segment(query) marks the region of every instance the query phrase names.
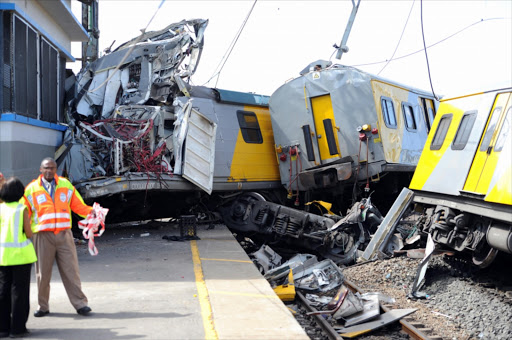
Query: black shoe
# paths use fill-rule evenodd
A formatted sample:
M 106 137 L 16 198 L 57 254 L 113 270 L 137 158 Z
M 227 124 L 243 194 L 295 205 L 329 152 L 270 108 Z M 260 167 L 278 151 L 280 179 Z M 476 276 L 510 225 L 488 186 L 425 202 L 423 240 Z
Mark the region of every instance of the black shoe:
M 34 316 L 37 317 L 42 317 L 47 315 L 51 312 L 47 311 L 37 310 L 34 312 Z
M 81 315 L 86 315 L 90 313 L 91 312 L 91 308 L 87 306 L 83 307 L 77 310 L 77 313 Z
M 0 338 L 4 338 L 9 336 L 9 332 L 2 332 L 4 331 L 0 332 Z
M 30 331 L 27 329 L 25 332 L 19 333 L 14 334 L 14 333 L 9 334 L 9 337 L 12 338 L 22 338 L 30 335 Z

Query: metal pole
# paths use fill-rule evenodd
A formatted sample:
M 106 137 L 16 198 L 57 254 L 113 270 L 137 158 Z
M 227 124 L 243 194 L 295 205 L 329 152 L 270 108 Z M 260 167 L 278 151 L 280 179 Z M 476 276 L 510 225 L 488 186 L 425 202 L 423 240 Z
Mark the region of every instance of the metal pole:
M 354 0 L 352 0 L 353 8 L 348 22 L 341 42 L 336 56 L 337 59 L 341 59 L 342 54 L 348 52 L 348 48 L 346 45 L 348 38 L 358 10 L 359 5 L 361 0 L 358 0 L 357 4 L 355 4 Z

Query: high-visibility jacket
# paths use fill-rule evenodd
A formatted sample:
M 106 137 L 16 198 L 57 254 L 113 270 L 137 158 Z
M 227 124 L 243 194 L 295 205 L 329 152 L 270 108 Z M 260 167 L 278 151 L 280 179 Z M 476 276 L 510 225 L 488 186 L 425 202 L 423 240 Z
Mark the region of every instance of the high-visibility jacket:
M 54 200 L 45 189 L 42 182 L 42 174 L 37 179 L 28 184 L 25 190 L 25 203 L 29 209 L 29 213 L 31 218 L 31 224 L 33 232 L 52 231 L 56 234 L 63 230 L 71 228 L 71 211 L 83 217 L 87 216 L 92 211 L 92 207 L 85 204 L 80 194 L 66 178 L 55 175 L 55 181 Z
M 37 258 L 33 244 L 26 236 L 23 229 L 23 213 L 26 208 L 25 205 L 18 202 L 12 202 L 8 203 L 0 203 L 0 266 L 7 266 L 28 264 L 37 261 Z

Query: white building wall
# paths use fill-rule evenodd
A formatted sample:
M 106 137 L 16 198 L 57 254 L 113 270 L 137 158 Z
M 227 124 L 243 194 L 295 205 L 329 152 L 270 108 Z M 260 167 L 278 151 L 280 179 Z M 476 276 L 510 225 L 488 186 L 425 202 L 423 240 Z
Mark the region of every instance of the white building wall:
M 12 1 L 2 1 L 7 2 L 15 3 L 19 8 L 21 10 L 42 29 L 58 43 L 68 51 L 71 51 L 71 41 L 69 37 L 66 33 L 55 21 L 48 13 L 46 10 L 39 5 L 38 1 L 30 0 L 16 0 Z M 71 9 L 71 1 L 70 0 L 66 1 Z M 51 1 L 61 1 L 59 0 L 48 0 Z

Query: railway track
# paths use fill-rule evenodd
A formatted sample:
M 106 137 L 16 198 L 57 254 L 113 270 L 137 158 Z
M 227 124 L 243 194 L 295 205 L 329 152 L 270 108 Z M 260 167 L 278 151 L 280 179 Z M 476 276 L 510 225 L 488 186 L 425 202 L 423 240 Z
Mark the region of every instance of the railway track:
M 423 323 L 419 320 L 415 320 L 414 313 L 410 315 L 403 318 L 399 321 L 402 326 L 402 331 L 409 335 L 412 339 L 421 340 L 443 340 L 443 338 L 435 333 L 435 331 L 428 327 Z M 354 283 L 350 281 L 345 279 L 344 284 L 350 288 L 354 292 L 363 293 Z M 393 309 L 393 305 L 382 305 L 381 303 L 381 307 L 384 312 L 387 312 Z
M 306 310 L 309 315 L 306 319 L 302 314 L 299 321 L 303 327 L 310 329 L 306 329 L 308 334 L 313 339 L 323 339 L 338 340 L 343 338 L 336 330 L 332 324 L 320 314 L 314 314 L 319 311 L 309 303 L 302 293 L 297 292 L 296 297 L 296 302 Z M 403 318 L 399 321 L 401 325 L 401 331 L 409 336 L 410 338 L 418 340 L 442 340 L 443 337 L 435 333 L 435 331 L 428 327 L 419 320 L 416 320 L 413 314 Z M 344 283 L 349 289 L 355 292 L 363 293 L 355 284 L 345 279 Z M 381 305 L 381 307 L 384 312 L 388 312 L 393 309 L 392 305 Z M 309 320 L 313 319 L 317 326 L 322 331 L 312 331 L 311 328 L 314 327 Z M 370 332 L 365 335 L 371 335 L 371 332 Z

